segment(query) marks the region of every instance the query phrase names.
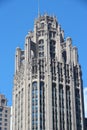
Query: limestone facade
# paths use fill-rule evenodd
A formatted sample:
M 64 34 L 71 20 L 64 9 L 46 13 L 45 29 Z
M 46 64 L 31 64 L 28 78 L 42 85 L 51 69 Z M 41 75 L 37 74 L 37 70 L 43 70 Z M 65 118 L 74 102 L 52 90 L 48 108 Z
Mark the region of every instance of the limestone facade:
M 58 22 L 56 18 L 57 17 L 52 17 L 45 14 L 44 16 L 40 16 L 39 18 L 35 20 L 34 26 L 34 30 L 32 33 L 32 31 L 28 33 L 25 39 L 25 45 L 24 50 L 21 50 L 21 48 L 17 47 L 15 57 L 15 73 L 14 77 L 13 98 L 13 130 L 84 130 L 84 112 L 83 95 L 83 91 L 82 74 L 81 67 L 78 60 L 78 51 L 76 47 L 72 45 L 72 40 L 70 37 L 64 38 L 64 32 Z

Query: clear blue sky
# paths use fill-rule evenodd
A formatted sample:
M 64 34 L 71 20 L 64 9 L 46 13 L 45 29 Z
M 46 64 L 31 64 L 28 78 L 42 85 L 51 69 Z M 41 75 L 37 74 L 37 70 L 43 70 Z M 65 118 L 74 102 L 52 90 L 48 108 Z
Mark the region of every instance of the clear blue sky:
M 12 95 L 13 81 L 14 71 L 15 51 L 17 46 L 20 46 L 23 50 L 24 46 L 25 37 L 29 30 L 33 30 L 33 26 L 35 18 L 37 18 L 38 8 L 38 0 L 0 0 L 0 93 L 1 93 L 5 94 L 8 100 L 8 104 L 11 105 L 12 105 Z M 73 41 L 73 45 L 77 46 L 78 48 L 79 57 L 79 61 L 82 67 L 84 87 L 87 87 L 87 40 L 87 4 L 86 0 L 40 0 L 40 13 L 43 14 L 47 12 L 49 15 L 53 15 L 57 16 L 59 24 L 61 24 L 62 29 L 64 29 L 65 33 L 65 37 L 69 36 L 71 37 Z

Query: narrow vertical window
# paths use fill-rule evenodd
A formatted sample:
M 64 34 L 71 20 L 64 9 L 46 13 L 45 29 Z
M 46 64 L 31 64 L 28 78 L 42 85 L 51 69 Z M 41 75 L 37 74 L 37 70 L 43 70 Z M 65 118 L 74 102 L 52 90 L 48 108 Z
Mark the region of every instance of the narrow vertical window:
M 38 93 L 37 82 L 33 82 L 32 85 L 32 129 L 35 130 L 33 129 L 38 129 Z
M 45 89 L 44 91 L 44 82 L 40 82 L 40 130 L 45 130 L 45 106 L 44 93 Z

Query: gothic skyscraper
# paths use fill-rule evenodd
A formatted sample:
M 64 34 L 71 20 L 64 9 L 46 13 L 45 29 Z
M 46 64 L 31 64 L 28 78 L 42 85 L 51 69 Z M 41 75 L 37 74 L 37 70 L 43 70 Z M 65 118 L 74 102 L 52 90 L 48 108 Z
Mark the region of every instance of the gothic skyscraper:
M 78 60 L 78 54 L 77 49 L 76 47 L 72 45 L 72 39 L 69 37 L 65 39 L 64 36 L 64 32 L 58 22 L 56 18 L 57 17 L 52 17 L 45 14 L 44 16 L 39 16 L 39 18 L 35 20 L 34 26 L 34 30 L 33 32 L 29 32 L 25 39 L 25 47 L 23 51 L 19 48 L 16 49 L 15 64 L 14 89 L 13 87 L 13 130 L 84 130 L 84 114 L 83 93 L 83 89 L 82 76 L 81 67 Z

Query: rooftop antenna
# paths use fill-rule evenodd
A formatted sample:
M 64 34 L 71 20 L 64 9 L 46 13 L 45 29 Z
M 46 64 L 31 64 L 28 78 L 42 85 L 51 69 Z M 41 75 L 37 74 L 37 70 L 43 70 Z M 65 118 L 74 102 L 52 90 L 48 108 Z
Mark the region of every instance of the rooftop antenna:
M 38 0 L 38 19 L 40 16 L 40 0 Z

